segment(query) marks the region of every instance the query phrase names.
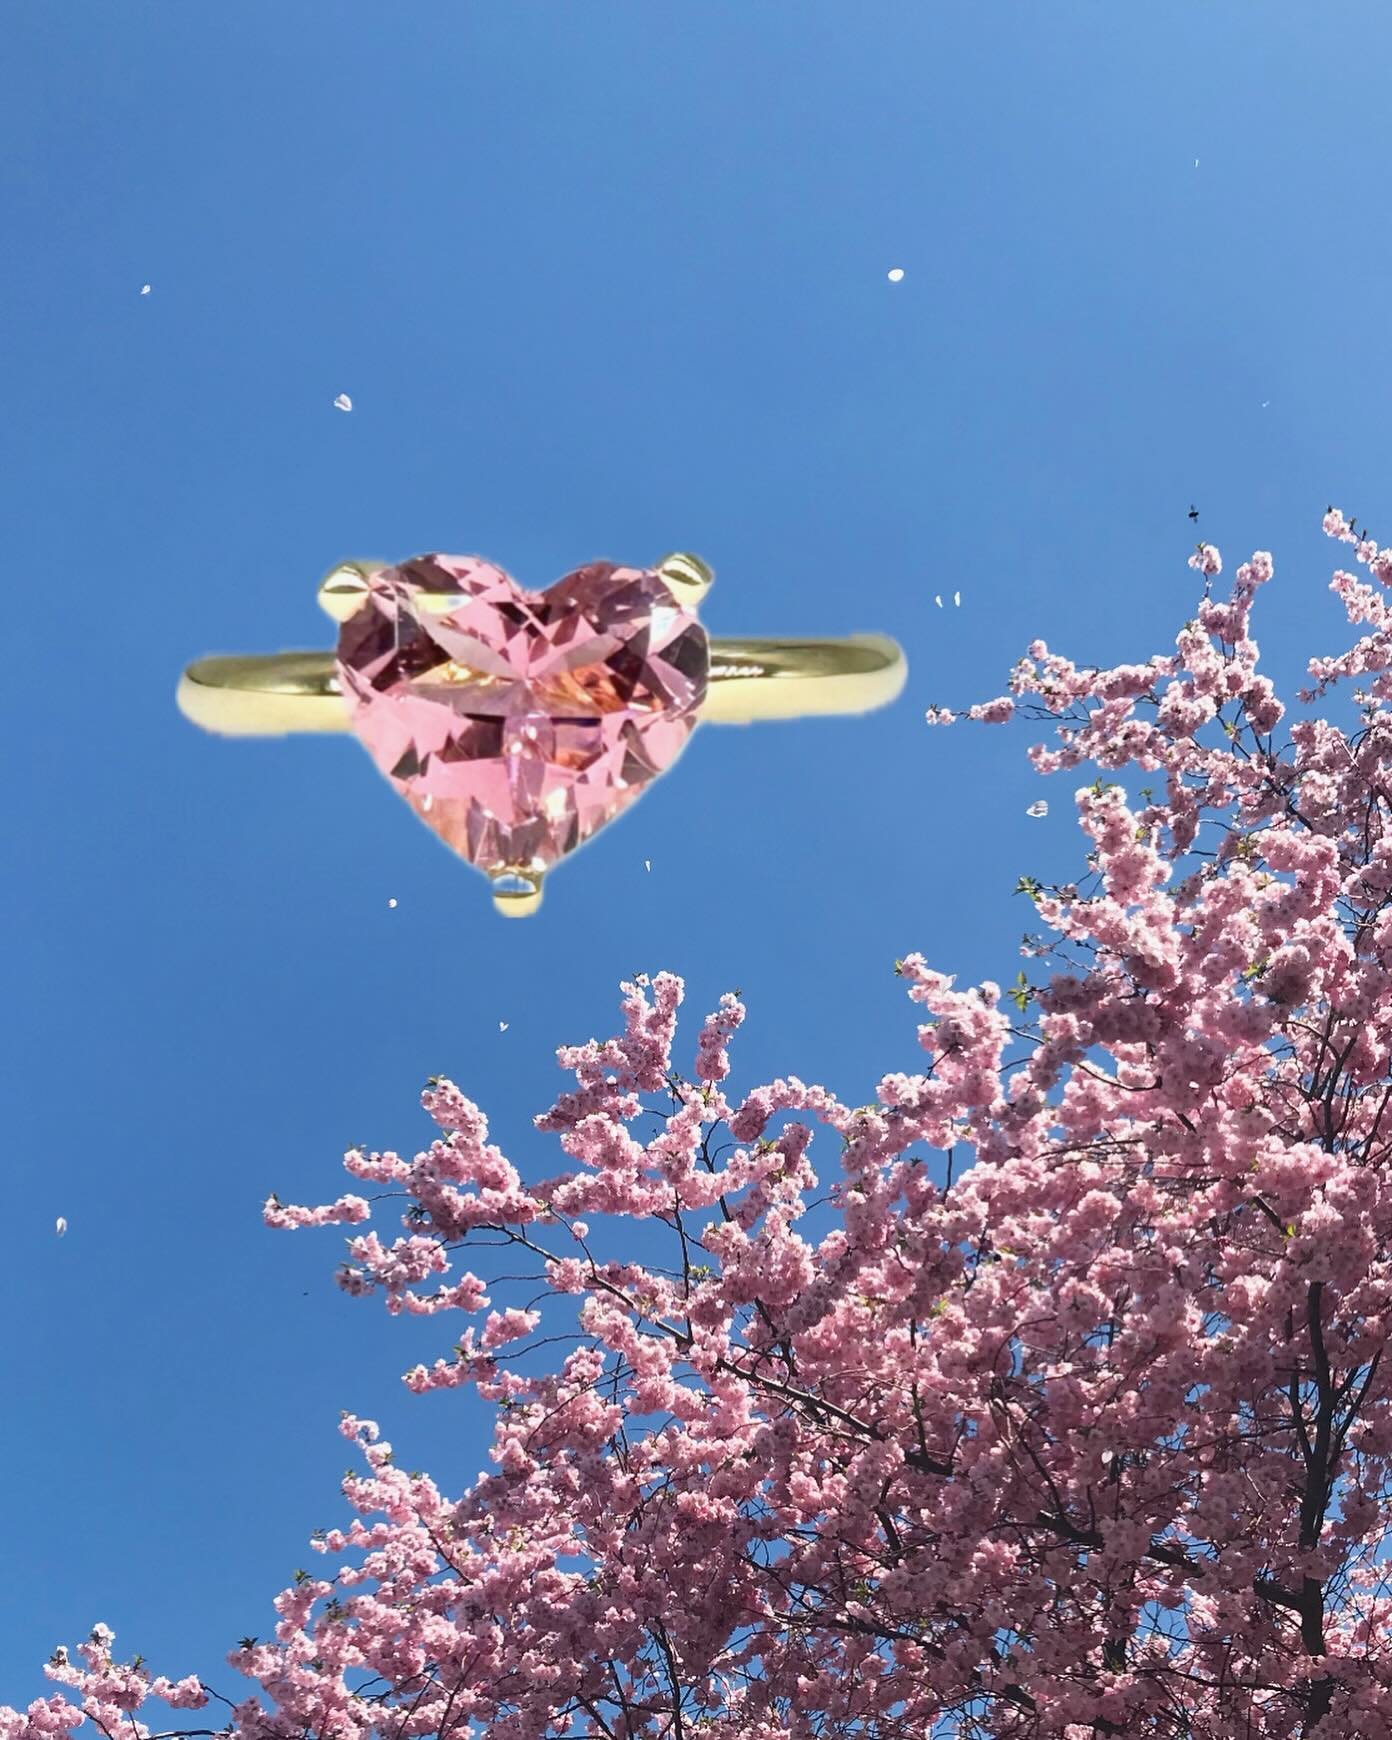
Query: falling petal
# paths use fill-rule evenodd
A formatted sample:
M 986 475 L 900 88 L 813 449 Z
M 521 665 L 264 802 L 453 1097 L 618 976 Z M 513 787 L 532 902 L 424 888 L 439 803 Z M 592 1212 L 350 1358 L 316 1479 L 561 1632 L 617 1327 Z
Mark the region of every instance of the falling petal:
M 509 1023 L 505 1021 L 499 1021 L 499 1031 L 504 1032 L 508 1030 Z
M 1048 801 L 1040 799 L 1033 802 L 1025 812 L 1029 817 L 1037 819 L 1048 815 Z
M 352 402 L 350 397 L 345 393 L 341 393 L 332 401 L 335 407 L 344 412 L 350 412 L 352 409 Z
M 960 591 L 955 591 L 953 597 L 954 605 L 960 607 Z
M 56 1234 L 61 1237 L 66 1233 L 68 1224 L 65 1217 L 59 1216 L 56 1221 Z
M 887 274 L 888 280 L 895 283 L 902 281 L 905 275 L 904 269 L 900 267 L 896 267 L 889 270 Z
M 651 859 L 645 859 L 644 862 L 645 871 L 650 872 L 651 870 Z
M 141 286 L 140 294 L 143 296 L 149 295 L 151 291 L 151 285 L 147 283 Z
M 389 898 L 387 903 L 389 908 L 396 908 L 398 903 L 395 897 Z
M 942 600 L 941 595 L 935 595 L 934 602 L 940 609 L 942 606 Z

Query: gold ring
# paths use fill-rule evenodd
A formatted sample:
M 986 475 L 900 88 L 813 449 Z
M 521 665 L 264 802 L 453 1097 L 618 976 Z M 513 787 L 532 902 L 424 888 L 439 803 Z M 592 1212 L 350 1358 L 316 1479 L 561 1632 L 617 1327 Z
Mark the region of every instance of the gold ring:
M 546 872 L 624 810 L 674 761 L 698 722 L 740 723 L 821 714 L 861 714 L 889 703 L 901 692 L 908 673 L 903 651 L 889 638 L 865 633 L 838 639 L 709 639 L 696 613 L 715 576 L 697 556 L 678 552 L 646 570 L 594 561 L 538 592 L 523 590 L 506 572 L 480 558 L 428 554 L 394 565 L 364 559 L 341 563 L 319 585 L 319 602 L 340 627 L 337 650 L 206 657 L 187 666 L 176 693 L 181 712 L 204 730 L 232 737 L 354 731 L 400 795 L 440 839 L 489 878 L 498 911 L 517 917 L 537 910 Z

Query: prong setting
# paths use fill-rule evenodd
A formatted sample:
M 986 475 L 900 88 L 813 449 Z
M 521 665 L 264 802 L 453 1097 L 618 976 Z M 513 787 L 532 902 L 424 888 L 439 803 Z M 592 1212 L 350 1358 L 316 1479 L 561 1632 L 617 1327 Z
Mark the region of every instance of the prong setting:
M 673 552 L 664 557 L 656 566 L 655 571 L 661 576 L 678 603 L 692 609 L 697 607 L 714 582 L 714 570 L 698 556 L 689 552 Z
M 369 578 L 375 572 L 388 564 L 373 559 L 359 558 L 340 563 L 322 578 L 318 591 L 318 602 L 327 615 L 341 625 L 355 614 L 367 599 Z
M 543 896 L 543 873 L 532 869 L 513 866 L 494 870 L 490 875 L 495 910 L 505 917 L 523 917 L 532 915 L 540 907 Z

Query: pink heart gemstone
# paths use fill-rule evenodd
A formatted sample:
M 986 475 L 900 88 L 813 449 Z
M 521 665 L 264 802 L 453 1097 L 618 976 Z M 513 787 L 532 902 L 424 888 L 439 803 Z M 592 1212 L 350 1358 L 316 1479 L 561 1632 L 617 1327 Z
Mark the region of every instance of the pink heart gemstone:
M 337 653 L 339 680 L 357 733 L 377 765 L 425 823 L 465 859 L 487 873 L 544 872 L 628 807 L 677 756 L 694 727 L 706 688 L 710 655 L 705 631 L 656 572 L 595 561 L 538 592 L 525 591 L 504 571 L 476 557 L 428 554 L 372 574 L 365 603 L 342 625 Z

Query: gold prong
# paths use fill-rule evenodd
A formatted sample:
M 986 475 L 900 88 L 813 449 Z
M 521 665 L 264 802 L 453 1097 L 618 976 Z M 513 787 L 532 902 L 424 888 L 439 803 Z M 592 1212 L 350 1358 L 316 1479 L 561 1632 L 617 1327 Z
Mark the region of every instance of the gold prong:
M 656 571 L 664 580 L 678 601 L 689 608 L 695 608 L 705 596 L 715 578 L 714 571 L 698 556 L 689 552 L 673 552 L 664 557 L 657 565 Z
M 529 916 L 537 911 L 543 899 L 543 874 L 530 869 L 510 867 L 492 872 L 490 876 L 495 910 L 504 916 L 513 917 Z
M 348 620 L 363 604 L 368 594 L 368 577 L 386 564 L 372 559 L 353 559 L 339 564 L 324 577 L 318 589 L 318 602 L 329 617 L 340 624 Z

